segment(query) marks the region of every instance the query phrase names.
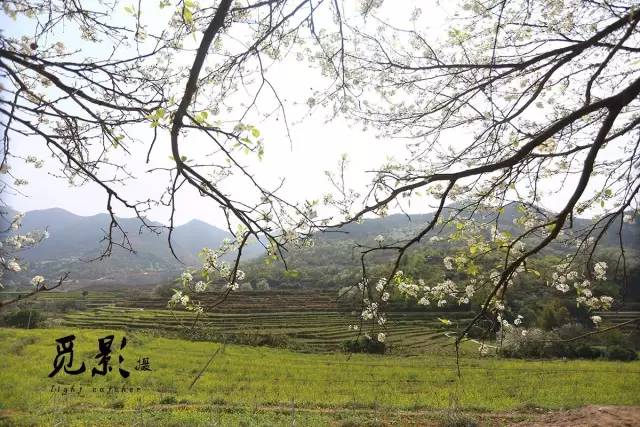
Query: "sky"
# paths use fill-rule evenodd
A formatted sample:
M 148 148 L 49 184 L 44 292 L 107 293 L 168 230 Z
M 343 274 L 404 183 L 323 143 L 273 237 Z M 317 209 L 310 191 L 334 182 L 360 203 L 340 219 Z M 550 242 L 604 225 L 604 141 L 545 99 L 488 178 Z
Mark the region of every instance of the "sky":
M 403 142 L 391 139 L 379 139 L 373 130 L 365 130 L 340 118 L 327 121 L 328 112 L 320 110 L 309 116 L 305 101 L 313 89 L 314 82 L 320 84 L 322 78 L 317 69 L 291 58 L 285 60 L 273 74 L 273 82 L 287 107 L 292 139 L 287 138 L 281 122 L 260 122 L 254 123 L 260 130 L 265 141 L 265 155 L 262 163 L 247 161 L 262 181 L 276 183 L 282 179 L 286 181 L 281 194 L 294 201 L 319 198 L 330 189 L 325 171 L 335 169 L 342 155 L 347 154 L 349 161 L 348 183 L 354 188 L 364 191 L 370 171 L 390 157 L 402 155 Z M 29 185 L 20 187 L 22 194 L 11 195 L 6 202 L 14 208 L 21 211 L 59 207 L 80 215 L 93 215 L 106 211 L 106 194 L 97 184 L 89 183 L 79 187 L 69 185 L 65 179 L 59 177 L 58 164 L 50 155 L 40 140 L 13 136 L 13 153 L 22 155 L 35 154 L 46 162 L 41 170 L 14 160 L 11 164 L 12 173 L 29 181 Z M 146 172 L 154 165 L 145 165 L 140 161 L 146 154 L 146 146 L 131 146 L 132 157 L 123 157 L 119 160 L 128 164 L 136 177 L 127 181 L 125 193 L 130 198 L 140 200 L 158 196 L 158 190 L 164 189 L 164 177 Z M 192 191 L 180 192 L 175 220 L 178 225 L 197 218 L 218 226 L 224 225 L 224 218 L 219 210 Z M 413 8 L 410 1 L 405 8 L 387 8 L 380 12 L 388 19 L 406 21 Z M 28 33 L 30 22 L 21 20 L 15 22 L 2 15 L 0 25 L 17 34 Z M 170 155 L 168 135 L 159 141 L 153 156 L 160 164 Z M 167 223 L 168 211 L 162 207 L 156 207 L 146 214 L 152 220 Z M 68 28 L 59 37 L 70 48 L 76 41 L 78 35 Z M 428 18 L 436 25 L 443 17 L 444 9 L 440 8 Z M 413 206 L 410 211 L 421 212 L 430 209 L 426 204 Z M 229 190 L 233 194 L 242 194 L 244 188 L 240 184 Z M 126 217 L 133 214 L 116 206 L 117 213 Z M 149 139 L 143 129 L 138 136 L 143 140 Z M 194 58 L 185 56 L 185 61 L 190 63 Z M 204 153 L 194 149 L 194 156 Z M 95 55 L 91 50 L 81 54 Z M 86 44 L 78 47 L 87 50 Z
M 320 198 L 331 189 L 324 171 L 335 170 L 342 155 L 346 154 L 349 160 L 347 184 L 357 190 L 364 193 L 372 171 L 390 158 L 402 161 L 405 155 L 404 140 L 389 138 L 379 138 L 374 130 L 364 128 L 339 117 L 328 121 L 327 111 L 315 110 L 309 117 L 306 99 L 325 82 L 317 67 L 296 60 L 293 55 L 271 68 L 272 82 L 286 106 L 291 133 L 291 142 L 287 136 L 281 121 L 263 120 L 253 116 L 253 124 L 259 128 L 265 143 L 265 155 L 261 163 L 248 157 L 245 162 L 261 183 L 274 187 L 283 179 L 285 183 L 280 194 L 290 201 L 301 201 Z M 30 184 L 20 188 L 22 193 L 11 196 L 4 200 L 15 209 L 22 211 L 59 207 L 80 215 L 91 215 L 106 212 L 106 194 L 97 184 L 89 183 L 79 187 L 69 185 L 65 178 L 59 178 L 58 163 L 48 155 L 47 149 L 39 139 L 14 136 L 12 142 L 12 153 L 24 156 L 34 154 L 46 162 L 41 170 L 14 160 L 10 164 L 14 175 L 28 180 Z M 148 172 L 151 168 L 171 166 L 168 134 L 161 136 L 154 150 L 150 164 L 144 163 L 149 139 L 149 129 L 142 128 L 134 131 L 132 135 L 141 142 L 129 145 L 131 156 L 116 152 L 110 159 L 128 165 L 135 178 L 129 179 L 121 190 L 128 200 L 141 200 L 160 197 L 167 184 L 166 176 L 157 172 Z M 391 23 L 407 27 L 413 7 L 418 4 L 425 8 L 418 24 L 436 40 L 445 35 L 455 2 L 430 2 L 427 9 L 423 2 L 415 1 L 397 2 L 387 1 L 378 13 Z M 179 225 L 196 218 L 217 226 L 225 226 L 224 215 L 213 203 L 199 196 L 194 190 L 188 189 L 179 192 L 174 224 Z M 69 47 L 82 49 L 80 54 L 90 56 L 99 55 L 99 46 L 78 43 L 78 34 L 66 26 L 58 36 Z M 182 138 L 181 149 L 190 158 L 201 158 L 208 152 L 205 140 Z M 12 21 L 0 13 L 0 27 L 14 35 L 29 34 L 31 24 L 24 20 Z M 423 213 L 433 209 L 434 200 L 423 197 L 411 199 L 411 205 L 404 203 L 403 210 L 412 213 Z M 150 8 L 151 15 L 143 15 L 143 22 L 153 30 L 153 26 L 162 27 L 168 15 L 157 15 L 158 7 Z M 225 188 L 228 193 L 240 198 L 249 191 L 245 183 L 232 179 Z M 166 224 L 169 216 L 168 209 L 158 205 L 146 213 L 150 219 Z M 133 216 L 132 212 L 115 205 L 116 214 L 125 217 Z M 557 207 L 563 197 L 547 200 L 547 209 Z M 458 133 L 449 138 L 456 143 L 462 143 L 466 135 Z M 266 111 L 274 106 L 267 100 L 258 105 Z M 184 54 L 184 65 L 193 62 L 193 55 Z M 122 16 L 114 16 L 114 22 L 128 18 L 122 11 Z M 200 41 L 198 35 L 193 47 Z

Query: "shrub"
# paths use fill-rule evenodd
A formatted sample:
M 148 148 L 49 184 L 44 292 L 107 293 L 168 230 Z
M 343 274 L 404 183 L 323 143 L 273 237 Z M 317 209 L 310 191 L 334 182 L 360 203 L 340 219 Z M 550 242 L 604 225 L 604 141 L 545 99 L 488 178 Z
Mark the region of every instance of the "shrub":
M 526 335 L 522 335 L 522 329 L 514 327 L 509 327 L 502 330 L 502 342 L 498 352 L 505 357 L 522 358 L 542 358 L 545 354 L 545 347 L 547 344 L 547 340 L 557 338 L 554 334 L 546 332 L 540 329 L 534 328 L 528 330 Z
M 598 358 L 603 357 L 603 353 L 601 349 L 590 345 L 584 344 L 580 344 L 575 347 L 575 357 L 579 358 L 588 359 L 594 359 Z
M 16 327 L 21 328 L 34 328 L 40 326 L 44 322 L 46 318 L 39 310 L 33 309 L 21 309 L 18 311 L 12 312 L 4 316 L 4 324 L 8 326 Z
M 608 360 L 623 361 L 632 361 L 638 359 L 638 355 L 635 350 L 628 347 L 620 346 L 612 346 L 607 349 L 606 356 Z
M 386 347 L 385 343 L 375 340 L 367 336 L 362 336 L 357 339 L 344 341 L 342 345 L 344 351 L 350 353 L 361 353 L 382 354 L 386 351 Z
M 567 308 L 558 300 L 554 300 L 544 305 L 542 312 L 538 319 L 540 327 L 546 330 L 551 330 L 570 322 L 571 316 Z
M 520 358 L 574 358 L 595 359 L 603 356 L 602 351 L 596 347 L 580 341 L 570 342 L 562 341 L 562 339 L 568 339 L 572 337 L 572 332 L 580 332 L 581 328 L 575 328 L 571 332 L 569 327 L 563 328 L 559 331 L 545 331 L 538 329 L 529 329 L 526 335 L 522 335 L 522 329 L 511 327 L 503 330 L 503 340 L 499 353 L 505 357 Z
M 48 302 L 45 308 L 46 310 L 54 312 L 60 312 L 65 313 L 73 311 L 86 311 L 88 308 L 84 301 L 70 300 L 64 300 L 62 301 L 58 301 Z
M 253 346 L 264 346 L 280 348 L 286 348 L 291 346 L 288 337 L 283 334 L 261 333 L 250 331 L 225 334 L 211 328 L 197 328 L 181 331 L 178 335 L 186 339 L 196 341 L 210 341 Z

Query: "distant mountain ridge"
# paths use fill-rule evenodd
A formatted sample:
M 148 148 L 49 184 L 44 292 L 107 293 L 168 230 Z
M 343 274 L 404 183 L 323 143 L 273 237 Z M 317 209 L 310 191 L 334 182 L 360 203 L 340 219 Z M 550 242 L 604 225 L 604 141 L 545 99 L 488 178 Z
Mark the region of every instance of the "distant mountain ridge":
M 21 282 L 27 282 L 33 274 L 42 274 L 48 277 L 55 277 L 69 271 L 73 280 L 88 283 L 94 282 L 127 285 L 165 282 L 176 278 L 186 266 L 199 266 L 198 252 L 204 247 L 219 247 L 224 239 L 232 237 L 230 233 L 200 220 L 195 219 L 176 227 L 172 235 L 172 246 L 180 261 L 175 258 L 169 248 L 166 228 L 158 234 L 144 228 L 138 218 L 118 218 L 119 223 L 127 234 L 135 254 L 114 245 L 111 256 L 102 260 L 87 262 L 99 257 L 105 247 L 104 237 L 110 221 L 109 215 L 105 213 L 89 216 L 80 216 L 59 208 L 52 208 L 27 212 L 22 222 L 21 232 L 47 229 L 51 236 L 35 248 L 22 252 L 20 257 L 28 262 L 30 271 L 18 276 Z M 365 219 L 362 223 L 348 224 L 335 232 L 319 233 L 316 237 L 316 247 L 303 250 L 292 249 L 288 254 L 295 268 L 311 268 L 335 270 L 335 274 L 339 276 L 343 269 L 353 264 L 352 250 L 355 243 L 375 244 L 374 239 L 378 234 L 384 236 L 386 242 L 405 239 L 419 233 L 433 217 L 433 213 L 408 215 L 396 214 L 380 218 Z M 518 233 L 518 226 L 513 223 L 521 214 L 516 203 L 505 206 L 500 215 L 499 228 Z M 623 224 L 623 242 L 629 249 L 640 250 L 640 224 L 637 220 L 634 224 Z M 255 259 L 264 253 L 262 246 L 255 242 L 243 250 L 243 260 Z M 615 231 L 619 229 L 618 223 L 604 236 L 604 246 L 617 246 L 619 237 Z M 475 220 L 491 221 L 496 212 L 478 210 L 472 214 Z M 592 220 L 575 218 L 572 223 L 574 228 L 580 229 L 592 224 Z M 263 262 L 250 262 L 257 270 L 266 268 Z M 6 219 L 0 219 L 0 228 L 7 228 Z M 5 217 L 10 219 L 16 212 L 9 212 Z M 163 224 L 150 222 L 160 229 Z M 115 232 L 116 241 L 122 236 Z M 448 245 L 445 240 L 438 245 Z
M 110 221 L 110 216 L 105 213 L 89 216 L 80 216 L 59 208 L 27 211 L 22 221 L 21 232 L 46 229 L 49 233 L 49 237 L 36 247 L 20 253 L 20 257 L 28 263 L 31 271 L 50 276 L 57 276 L 68 271 L 74 280 L 87 281 L 98 281 L 125 284 L 150 283 L 175 278 L 185 267 L 199 265 L 198 253 L 204 246 L 215 248 L 220 246 L 225 238 L 231 238 L 231 233 L 199 220 L 194 220 L 174 228 L 172 235 L 172 246 L 180 261 L 173 256 L 168 244 L 168 231 L 160 223 L 151 221 L 149 223 L 160 228 L 158 233 L 145 229 L 138 218 L 118 218 L 118 223 L 126 233 L 135 254 L 113 244 L 111 256 L 98 260 L 106 247 L 105 237 Z M 243 252 L 247 258 L 259 256 L 262 252 L 261 247 L 256 244 L 250 246 Z M 114 229 L 114 241 L 121 242 L 122 233 Z M 16 212 L 9 212 L 7 218 L 11 218 Z M 23 274 L 22 281 L 26 280 L 29 275 Z M 6 226 L 6 219 L 2 225 L 3 230 Z

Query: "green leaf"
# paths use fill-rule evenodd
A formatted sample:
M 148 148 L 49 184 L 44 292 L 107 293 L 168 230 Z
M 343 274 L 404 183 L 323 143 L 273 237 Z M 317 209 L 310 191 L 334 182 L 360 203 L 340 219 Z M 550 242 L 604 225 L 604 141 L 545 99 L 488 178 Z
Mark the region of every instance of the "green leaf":
M 132 5 L 128 5 L 124 7 L 125 12 L 130 13 L 128 14 L 134 15 L 135 13 L 135 9 Z
M 288 278 L 296 278 L 300 276 L 300 273 L 296 270 L 287 270 L 284 272 L 284 276 Z
M 478 266 L 472 263 L 470 263 L 467 267 L 467 269 L 466 270 L 468 274 L 472 276 L 476 276 L 479 272 L 479 270 Z
M 442 324 L 443 322 L 443 324 L 448 326 L 452 324 L 451 320 L 447 319 L 437 318 Z
M 187 7 L 184 7 L 183 10 L 182 14 L 184 22 L 187 24 L 191 24 L 193 21 L 193 14 L 191 10 Z
M 251 132 L 254 138 L 258 138 L 259 137 L 261 133 L 260 132 L 257 128 L 253 127 L 251 130 Z

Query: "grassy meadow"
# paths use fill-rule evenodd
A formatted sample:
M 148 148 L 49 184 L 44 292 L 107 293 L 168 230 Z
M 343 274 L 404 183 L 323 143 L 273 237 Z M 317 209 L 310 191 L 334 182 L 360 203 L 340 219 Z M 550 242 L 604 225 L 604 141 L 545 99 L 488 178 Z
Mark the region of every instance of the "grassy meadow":
M 536 408 L 563 408 L 593 404 L 640 405 L 640 362 L 574 361 L 529 361 L 463 357 L 460 362 L 461 378 L 457 374 L 454 357 L 437 354 L 410 357 L 328 353 L 309 354 L 282 349 L 243 346 L 165 338 L 142 331 L 65 327 L 58 329 L 0 329 L 0 351 L 3 357 L 0 372 L 0 424 L 14 425 L 308 425 L 419 424 L 452 410 L 464 410 L 479 418 L 488 413 L 526 413 Z M 55 339 L 75 333 L 75 367 L 84 360 L 88 370 L 73 377 L 61 371 L 54 378 L 48 378 L 56 352 Z M 115 369 L 104 377 L 92 377 L 90 372 L 96 361 L 97 339 L 115 333 L 112 362 Z M 124 380 L 117 371 L 118 348 L 123 335 L 129 342 L 122 352 L 124 358 L 123 367 L 132 373 Z M 134 367 L 139 357 L 148 357 L 152 371 L 136 371 Z M 211 363 L 191 389 L 190 384 L 218 349 Z M 123 384 L 135 391 L 122 392 Z

